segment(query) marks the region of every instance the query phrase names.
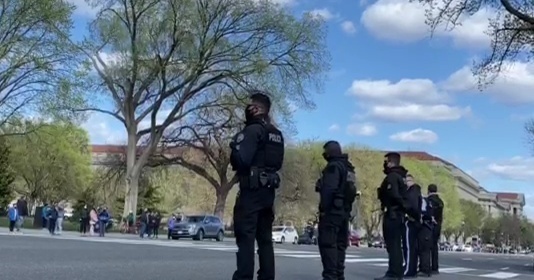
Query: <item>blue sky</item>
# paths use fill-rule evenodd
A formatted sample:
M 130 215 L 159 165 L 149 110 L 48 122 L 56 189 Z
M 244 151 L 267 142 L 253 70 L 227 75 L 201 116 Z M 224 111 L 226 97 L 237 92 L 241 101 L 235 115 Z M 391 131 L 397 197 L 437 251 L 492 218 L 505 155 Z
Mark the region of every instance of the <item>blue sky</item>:
M 462 26 L 450 32 L 440 29 L 430 38 L 424 15 L 424 8 L 406 0 L 351 1 L 331 0 L 276 0 L 296 13 L 310 12 L 324 19 L 329 28 L 328 46 L 333 58 L 329 80 L 323 93 L 314 97 L 317 107 L 314 111 L 295 111 L 299 139 L 337 139 L 345 143 L 357 143 L 381 149 L 425 151 L 452 162 L 474 176 L 489 191 L 524 192 L 532 207 L 526 209 L 530 216 L 534 217 L 534 196 L 530 190 L 530 184 L 534 179 L 534 159 L 530 157 L 532 151 L 526 141 L 524 124 L 533 114 L 534 95 L 527 90 L 534 88 L 534 64 L 510 64 L 503 76 L 482 92 L 478 91 L 475 80 L 469 70 L 474 60 L 487 52 L 490 41 L 485 32 L 491 12 L 484 10 L 470 17 L 464 18 Z M 86 126 L 94 143 L 124 143 L 124 128 L 104 116 L 93 116 Z M 76 11 L 77 30 L 83 30 L 84 23 L 95 13 L 79 0 L 71 0 L 80 7 Z

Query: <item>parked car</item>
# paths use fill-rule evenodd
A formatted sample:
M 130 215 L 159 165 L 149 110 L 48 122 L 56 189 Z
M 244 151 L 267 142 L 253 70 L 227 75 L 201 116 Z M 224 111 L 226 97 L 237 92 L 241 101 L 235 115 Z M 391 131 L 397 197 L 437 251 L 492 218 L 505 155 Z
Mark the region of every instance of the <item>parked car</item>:
M 306 233 L 301 234 L 298 239 L 297 244 L 302 245 L 317 245 L 317 237 L 314 235 L 311 239 L 309 234 L 305 232 Z
M 276 243 L 284 243 L 287 241 L 294 243 L 292 244 L 297 244 L 299 239 L 298 233 L 296 229 L 292 226 L 277 226 L 272 228 L 272 241 Z
M 357 233 L 357 232 L 353 230 L 349 234 L 349 244 L 350 246 L 354 246 L 359 247 L 360 243 L 360 237 Z
M 194 240 L 202 240 L 206 238 L 212 239 L 216 239 L 218 241 L 222 241 L 224 238 L 224 225 L 221 220 L 217 216 L 209 215 L 196 215 L 192 216 L 186 216 L 184 220 L 177 223 L 174 227 L 171 232 L 171 238 L 176 240 L 182 238 L 191 238 Z
M 382 239 L 378 238 L 373 238 L 375 239 L 371 239 L 368 243 L 368 247 L 371 248 L 385 248 L 385 245 Z
M 464 247 L 463 245 L 462 251 L 467 252 L 473 252 L 473 247 L 470 245 L 465 245 Z

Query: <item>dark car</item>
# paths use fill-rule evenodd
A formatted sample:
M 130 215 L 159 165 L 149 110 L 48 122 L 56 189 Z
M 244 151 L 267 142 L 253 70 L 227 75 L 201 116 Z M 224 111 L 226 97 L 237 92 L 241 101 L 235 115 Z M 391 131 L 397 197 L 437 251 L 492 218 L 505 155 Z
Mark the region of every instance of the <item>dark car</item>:
M 205 238 L 212 238 L 218 241 L 222 241 L 224 238 L 224 225 L 219 217 L 211 215 L 195 215 L 191 216 L 186 216 L 184 220 L 177 223 L 174 227 L 171 232 L 171 238 L 175 240 L 181 238 L 191 238 L 194 240 L 202 240 Z
M 309 245 L 317 245 L 317 235 L 318 237 L 317 231 L 315 228 L 313 234 L 310 238 L 310 232 L 305 229 L 302 232 L 304 233 L 300 235 L 297 241 L 297 244 L 302 245 L 300 244 Z

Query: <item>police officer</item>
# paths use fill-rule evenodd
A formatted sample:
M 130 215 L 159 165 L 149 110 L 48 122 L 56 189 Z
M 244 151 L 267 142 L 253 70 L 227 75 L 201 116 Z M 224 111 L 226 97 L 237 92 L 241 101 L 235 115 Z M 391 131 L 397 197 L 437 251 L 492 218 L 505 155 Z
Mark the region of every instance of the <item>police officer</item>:
M 403 232 L 403 254 L 405 262 L 404 273 L 404 278 L 417 277 L 417 256 L 418 232 L 421 225 L 421 208 L 422 200 L 421 189 L 419 185 L 415 184 L 413 176 L 409 174 L 406 177 L 407 190 L 405 194 L 406 208 L 406 219 L 404 224 L 405 228 Z
M 329 141 L 323 147 L 324 151 L 323 156 L 327 162 L 327 164 L 323 171 L 316 190 L 320 195 L 318 235 L 318 239 L 319 249 L 323 266 L 323 270 L 322 274 L 323 280 L 344 280 L 345 259 L 348 240 L 350 214 L 356 197 L 356 179 L 354 167 L 349 161 L 347 155 L 342 153 L 341 147 L 339 143 L 335 141 Z
M 231 150 L 231 164 L 239 178 L 239 193 L 234 208 L 234 231 L 238 248 L 237 256 L 237 269 L 233 275 L 233 280 L 252 280 L 254 276 L 255 239 L 258 245 L 259 263 L 258 280 L 275 280 L 274 255 L 272 241 L 272 225 L 274 218 L 273 206 L 275 197 L 275 189 L 279 187 L 280 181 L 277 171 L 281 169 L 284 156 L 284 139 L 282 133 L 270 123 L 268 114 L 272 103 L 265 93 L 254 91 L 250 98 L 250 102 L 245 111 L 246 125 L 244 129 L 235 136 L 230 144 Z
M 405 179 L 408 171 L 400 165 L 401 157 L 399 153 L 391 152 L 386 154 L 383 166 L 386 175 L 381 185 L 378 189 L 378 197 L 381 202 L 382 208 L 384 214 L 383 219 L 383 234 L 388 253 L 389 260 L 388 265 L 388 269 L 385 275 L 374 280 L 395 280 L 403 278 L 403 272 L 402 235 L 404 228 L 404 219 L 406 212 L 405 202 L 403 197 L 406 191 Z
M 431 256 L 432 238 L 432 234 L 434 226 L 433 221 L 433 210 L 427 198 L 423 198 L 421 205 L 421 226 L 419 230 L 418 239 L 419 272 L 418 275 L 420 277 L 431 277 Z
M 438 189 L 435 184 L 430 184 L 428 187 L 428 195 L 427 199 L 429 203 L 433 210 L 433 225 L 434 223 L 432 238 L 431 255 L 431 266 L 432 274 L 439 274 L 439 260 L 438 256 L 439 248 L 439 242 L 441 235 L 441 229 L 443 217 L 443 213 L 444 203 L 437 193 Z

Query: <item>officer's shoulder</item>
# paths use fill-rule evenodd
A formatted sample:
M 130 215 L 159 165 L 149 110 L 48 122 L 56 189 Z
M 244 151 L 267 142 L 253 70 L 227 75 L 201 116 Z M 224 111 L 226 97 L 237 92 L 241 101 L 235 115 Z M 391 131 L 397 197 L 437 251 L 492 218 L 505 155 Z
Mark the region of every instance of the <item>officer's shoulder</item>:
M 263 133 L 263 132 L 265 129 L 264 125 L 263 125 L 259 123 L 255 123 L 248 125 L 244 128 L 243 132 L 249 134 L 256 134 Z

